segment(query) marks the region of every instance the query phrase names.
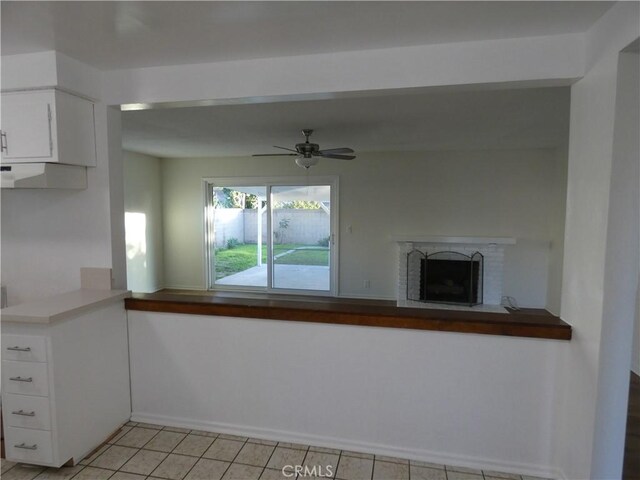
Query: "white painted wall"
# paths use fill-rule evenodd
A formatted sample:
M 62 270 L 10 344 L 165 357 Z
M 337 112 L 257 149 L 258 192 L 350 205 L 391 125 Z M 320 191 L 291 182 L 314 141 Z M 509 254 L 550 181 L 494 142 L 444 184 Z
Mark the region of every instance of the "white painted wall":
M 204 100 L 222 103 L 242 101 L 269 101 L 268 97 L 319 98 L 333 97 L 341 92 L 352 92 L 436 86 L 462 86 L 510 82 L 514 85 L 567 85 L 584 74 L 585 60 L 584 37 L 581 33 L 562 35 L 426 45 L 321 54 L 174 66 L 141 68 L 104 72 L 104 98 L 111 104 L 167 102 Z M 318 70 L 317 65 L 324 65 L 328 68 Z
M 97 142 L 97 151 L 106 148 L 108 152 L 109 178 L 109 212 L 111 243 L 112 288 L 119 289 L 126 289 L 126 253 L 124 219 L 124 166 L 121 133 L 121 114 L 119 108 L 109 107 L 106 110 L 106 131 Z M 106 140 L 106 146 L 100 143 Z
M 561 302 L 564 244 L 565 214 L 566 210 L 567 180 L 567 168 L 568 146 L 555 150 L 558 157 L 555 176 L 556 182 L 549 186 L 548 194 L 553 198 L 552 202 L 557 206 L 550 213 L 548 218 L 549 222 L 549 227 L 552 232 L 550 236 L 551 240 L 548 262 L 547 304 L 546 309 L 556 315 L 560 314 L 561 306 Z
M 1 269 L 2 281 L 7 287 L 9 305 L 80 288 L 80 267 L 98 267 L 113 268 L 114 288 L 124 287 L 124 261 L 122 245 L 122 200 L 121 149 L 119 113 L 98 100 L 95 106 L 97 165 L 87 169 L 88 188 L 82 191 L 60 190 L 1 190 L 1 212 L 2 234 Z M 2 58 L 2 88 L 38 88 L 55 86 L 94 97 L 101 87 L 99 77 L 94 69 L 67 58 L 58 58 L 57 53 L 46 53 Z
M 101 98 L 102 84 L 102 73 L 95 68 L 55 51 L 43 51 L 34 53 L 2 56 L 2 91 L 11 90 L 35 89 L 56 87 L 61 88 L 70 93 L 76 94 L 90 99 L 97 100 Z
M 603 320 L 599 360 L 598 399 L 596 410 L 596 433 L 592 463 L 592 475 L 596 478 L 617 478 L 621 475 L 625 444 L 629 382 L 629 361 L 631 357 L 636 309 L 636 297 L 640 272 L 640 220 L 638 213 L 640 206 L 640 117 L 640 65 L 638 54 L 625 53 L 620 55 L 618 65 L 610 193 L 607 232 L 603 302 Z
M 129 152 L 124 152 L 124 207 L 125 215 L 130 214 L 140 214 L 144 216 L 144 233 L 143 238 L 131 238 L 137 230 L 127 232 L 127 238 L 134 242 L 127 242 L 127 289 L 138 292 L 155 292 L 163 287 L 164 258 L 162 228 L 162 190 L 160 160 L 151 156 Z
M 506 248 L 505 294 L 515 297 L 523 306 L 545 307 L 547 300 L 550 246 L 561 242 L 563 216 L 557 212 L 563 209 L 564 188 L 566 159 L 552 150 L 491 151 L 489 152 L 359 153 L 357 159 L 350 162 L 324 160 L 310 170 L 309 175 L 340 175 L 340 296 L 366 296 L 395 299 L 398 246 L 390 236 L 399 234 L 438 235 L 503 236 L 516 237 L 518 244 Z M 300 175 L 301 171 L 291 159 L 267 158 L 256 159 L 236 157 L 208 159 L 162 159 L 164 209 L 165 281 L 167 288 L 204 288 L 204 273 L 201 178 L 206 177 Z M 371 280 L 371 289 L 364 289 L 365 279 Z M 558 269 L 553 269 L 553 277 L 559 275 Z M 559 279 L 550 283 L 559 286 Z
M 598 450 L 607 446 L 595 438 L 605 433 L 598 430 L 595 419 L 599 399 L 598 390 L 599 376 L 611 374 L 600 370 L 601 345 L 603 330 L 609 328 L 609 319 L 604 317 L 605 268 L 611 183 L 618 58 L 618 53 L 638 36 L 638 4 L 634 2 L 620 2 L 605 14 L 587 34 L 587 51 L 589 70 L 584 77 L 572 87 L 566 225 L 561 315 L 563 319 L 572 325 L 574 333 L 568 349 L 563 350 L 559 365 L 563 396 L 558 400 L 555 440 L 558 467 L 562 469 L 566 478 L 575 479 L 595 478 L 612 466 L 599 463 L 602 458 Z M 612 412 L 608 410 L 604 415 L 612 415 L 611 420 L 617 422 L 617 416 L 626 415 L 626 411 Z M 617 367 L 627 369 L 631 358 L 627 358 L 625 364 Z M 630 243 L 624 249 L 625 253 L 634 244 Z
M 7 287 L 9 305 L 15 304 L 80 288 L 80 267 L 95 267 L 114 268 L 115 287 L 122 286 L 122 272 L 112 262 L 112 239 L 110 174 L 109 169 L 117 164 L 117 152 L 107 143 L 107 107 L 98 103 L 95 108 L 97 151 L 97 166 L 87 169 L 88 188 L 82 191 L 60 190 L 2 189 L 1 221 L 2 225 L 1 273 L 3 282 Z M 113 132 L 116 140 L 120 132 Z
M 169 314 L 129 311 L 133 420 L 203 429 L 420 459 L 435 462 L 553 477 L 551 437 L 556 387 L 555 382 L 558 352 L 568 347 L 568 342 L 508 337 L 252 319 Z

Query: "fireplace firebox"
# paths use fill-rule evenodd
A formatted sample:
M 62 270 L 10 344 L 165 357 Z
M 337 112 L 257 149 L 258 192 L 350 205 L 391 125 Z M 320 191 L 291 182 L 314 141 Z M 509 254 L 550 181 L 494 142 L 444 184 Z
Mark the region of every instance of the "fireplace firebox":
M 407 255 L 407 299 L 428 303 L 438 303 L 471 306 L 483 303 L 483 291 L 482 287 L 483 273 L 483 255 L 478 252 L 468 255 L 453 251 L 443 251 L 430 254 L 426 254 L 418 250 L 412 250 Z

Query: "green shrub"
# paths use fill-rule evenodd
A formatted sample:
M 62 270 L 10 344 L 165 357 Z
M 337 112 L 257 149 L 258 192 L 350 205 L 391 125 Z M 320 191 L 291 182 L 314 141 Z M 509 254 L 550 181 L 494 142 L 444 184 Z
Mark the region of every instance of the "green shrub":
M 231 238 L 227 240 L 226 245 L 227 249 L 232 249 L 236 247 L 241 244 L 237 238 Z
M 328 237 L 321 238 L 317 243 L 318 245 L 324 247 L 328 247 L 330 242 L 330 236 L 326 236 Z

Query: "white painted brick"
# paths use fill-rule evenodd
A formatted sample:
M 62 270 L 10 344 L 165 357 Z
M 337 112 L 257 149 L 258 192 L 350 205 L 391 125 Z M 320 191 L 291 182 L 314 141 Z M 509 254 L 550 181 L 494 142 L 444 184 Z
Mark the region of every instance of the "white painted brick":
M 504 257 L 504 247 L 500 245 L 468 244 L 432 243 L 420 243 L 404 242 L 399 244 L 399 260 L 397 302 L 398 306 L 407 306 L 428 308 L 431 306 L 418 302 L 407 300 L 407 270 L 409 266 L 407 262 L 407 254 L 414 249 L 418 250 L 426 255 L 444 251 L 453 251 L 470 256 L 477 252 L 481 253 L 484 258 L 483 285 L 483 302 L 488 305 L 499 305 L 502 297 Z M 411 275 L 419 275 L 419 261 L 410 272 Z

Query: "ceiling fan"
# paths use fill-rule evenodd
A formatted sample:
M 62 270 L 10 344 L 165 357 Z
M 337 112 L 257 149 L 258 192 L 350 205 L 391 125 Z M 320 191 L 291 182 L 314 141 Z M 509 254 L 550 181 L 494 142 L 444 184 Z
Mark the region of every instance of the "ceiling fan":
M 353 149 L 346 147 L 320 150 L 318 144 L 308 142 L 309 138 L 313 131 L 312 129 L 303 129 L 302 134 L 305 138 L 305 142 L 296 144 L 294 149 L 277 146 L 273 147 L 296 153 L 253 154 L 254 157 L 261 156 L 296 156 L 296 164 L 307 169 L 318 163 L 319 157 L 346 160 L 351 160 L 357 157 L 353 155 L 343 155 L 347 153 L 354 153 Z

